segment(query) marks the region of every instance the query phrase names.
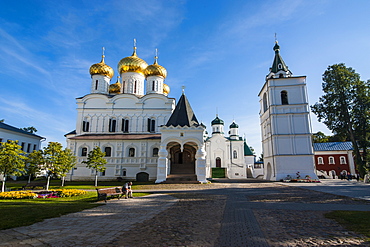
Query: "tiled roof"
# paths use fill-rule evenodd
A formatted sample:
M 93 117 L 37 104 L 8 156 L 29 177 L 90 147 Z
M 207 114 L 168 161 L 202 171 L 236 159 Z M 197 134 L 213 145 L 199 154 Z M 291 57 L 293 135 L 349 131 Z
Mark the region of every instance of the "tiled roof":
M 349 150 L 353 150 L 353 147 L 351 142 L 329 142 L 325 143 L 313 143 L 314 151 L 338 151 Z
M 29 135 L 31 136 L 41 138 L 39 139 L 44 139 L 44 137 L 39 136 L 20 129 L 4 123 L 0 122 L 0 129 L 3 129 L 15 132 L 22 134 Z

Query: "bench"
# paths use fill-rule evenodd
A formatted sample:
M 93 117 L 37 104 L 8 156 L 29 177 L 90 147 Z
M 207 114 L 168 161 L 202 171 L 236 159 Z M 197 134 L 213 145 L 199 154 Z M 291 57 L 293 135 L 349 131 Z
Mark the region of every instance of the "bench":
M 22 189 L 25 190 L 27 188 L 31 188 L 33 190 L 36 188 L 41 187 L 39 188 L 45 189 L 46 185 L 45 186 L 45 182 L 33 182 L 29 183 L 25 184 L 27 185 L 22 186 Z
M 113 188 L 106 188 L 96 189 L 97 191 L 98 197 L 98 201 L 103 200 L 106 202 L 109 196 L 110 197 L 117 197 L 119 199 L 126 193 L 119 187 L 115 187 Z

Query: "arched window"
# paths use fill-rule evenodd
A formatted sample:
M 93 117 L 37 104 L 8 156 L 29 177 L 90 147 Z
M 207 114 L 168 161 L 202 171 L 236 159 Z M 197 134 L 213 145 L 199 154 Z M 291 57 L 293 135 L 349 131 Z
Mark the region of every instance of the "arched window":
M 85 147 L 84 146 L 81 150 L 81 155 L 82 157 L 86 157 L 87 155 L 87 148 Z
M 148 118 L 148 132 L 154 133 L 155 131 L 155 119 Z
M 125 133 L 128 133 L 129 131 L 129 120 L 127 119 L 122 119 L 122 124 L 121 131 Z
M 263 98 L 263 112 L 266 112 L 268 107 L 267 106 L 267 97 L 266 93 L 264 93 Z
M 335 164 L 335 162 L 334 157 L 330 156 L 329 159 L 329 164 Z
M 155 89 L 155 81 L 152 81 L 152 91 L 156 90 Z
M 122 86 L 122 93 L 125 93 L 125 83 L 126 85 L 125 81 L 123 81 Z
M 281 103 L 282 105 L 286 105 L 289 104 L 288 101 L 288 95 L 287 91 L 283 90 L 285 91 L 281 91 Z
M 237 151 L 235 149 L 233 152 L 233 158 L 236 159 L 237 159 Z
M 116 119 L 112 118 L 110 119 L 109 120 L 109 132 L 116 132 Z
M 324 164 L 323 157 L 318 157 L 318 164 Z
M 112 152 L 112 148 L 110 147 L 106 147 L 104 148 L 105 156 L 106 157 L 111 157 Z
M 158 156 L 159 149 L 157 148 L 153 148 L 153 155 L 151 156 L 155 157 L 159 157 Z
M 98 88 L 98 80 L 96 80 L 95 85 L 95 90 L 99 89 Z
M 134 92 L 132 93 L 136 94 L 137 88 L 137 81 L 135 79 L 134 86 Z
M 128 156 L 131 157 L 135 157 L 135 148 L 130 148 L 129 151 Z
M 89 132 L 89 124 L 90 124 L 87 118 L 86 117 L 83 121 L 82 131 L 85 132 Z
M 345 156 L 341 156 L 340 159 L 340 164 L 347 164 L 346 159 L 346 157 Z
M 216 159 L 216 166 L 217 168 L 221 168 L 221 159 L 222 158 L 218 157 Z

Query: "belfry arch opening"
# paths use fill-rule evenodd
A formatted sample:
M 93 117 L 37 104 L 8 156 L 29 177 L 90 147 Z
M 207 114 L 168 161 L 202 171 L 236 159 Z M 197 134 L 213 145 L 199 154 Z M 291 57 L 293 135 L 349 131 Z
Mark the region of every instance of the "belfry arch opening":
M 197 149 L 197 145 L 194 143 L 189 142 L 189 143 L 184 144 L 183 149 L 182 151 L 181 149 L 181 145 L 178 143 L 172 142 L 167 145 L 169 151 L 170 167 L 170 174 L 195 174 L 195 157 Z

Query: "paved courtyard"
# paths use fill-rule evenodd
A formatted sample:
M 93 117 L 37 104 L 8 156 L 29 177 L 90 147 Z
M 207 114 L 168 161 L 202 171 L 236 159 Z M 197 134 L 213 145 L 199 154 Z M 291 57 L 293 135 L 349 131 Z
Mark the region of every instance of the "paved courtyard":
M 370 211 L 370 201 L 350 198 L 370 198 L 370 187 L 355 181 L 327 180 L 319 184 L 293 184 L 264 182 L 253 180 L 246 181 L 218 180 L 211 184 L 203 185 L 154 185 L 143 187 L 143 191 L 157 192 L 145 197 L 123 200 L 110 200 L 102 206 L 52 219 L 28 226 L 0 231 L 0 246 L 370 246 L 370 243 L 364 242 L 363 237 L 345 229 L 332 220 L 325 218 L 323 214 L 332 210 L 351 210 Z

